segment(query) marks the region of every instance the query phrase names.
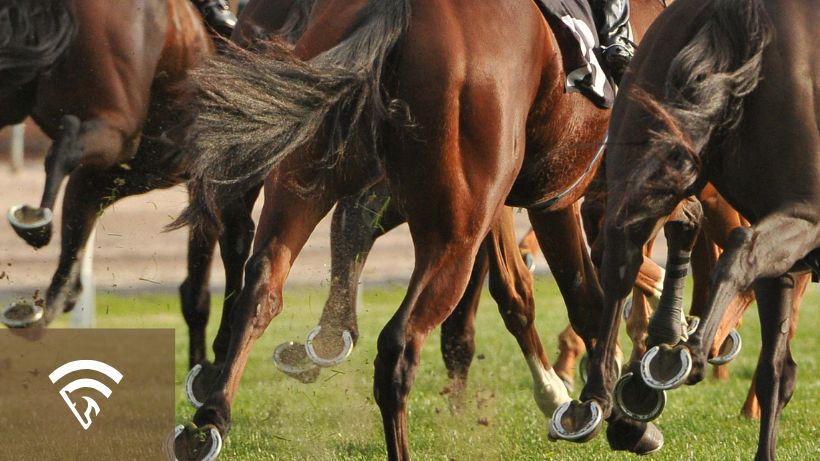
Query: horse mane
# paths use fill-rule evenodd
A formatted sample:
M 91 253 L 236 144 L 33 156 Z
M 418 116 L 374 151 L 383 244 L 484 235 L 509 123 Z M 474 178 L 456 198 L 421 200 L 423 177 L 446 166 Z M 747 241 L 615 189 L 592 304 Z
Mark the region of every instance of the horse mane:
M 301 148 L 310 147 L 318 150 L 317 157 L 298 161 L 304 169 L 319 173 L 327 173 L 335 168 L 348 156 L 374 154 L 380 141 L 380 133 L 385 123 L 406 116 L 406 107 L 386 94 L 383 83 L 383 76 L 388 58 L 410 24 L 410 0 L 370 0 L 362 9 L 343 41 L 307 62 L 292 54 L 291 45 L 280 40 L 257 43 L 253 52 L 232 45 L 224 54 L 214 56 L 191 74 L 192 90 L 196 96 L 191 109 L 197 116 L 189 135 L 192 155 L 189 188 L 192 192 L 192 201 L 170 228 L 191 225 L 196 232 L 219 226 L 219 210 L 264 180 L 277 165 Z M 292 184 L 306 193 L 318 185 L 318 177 L 312 181 L 300 181 Z
M 21 86 L 33 80 L 39 75 L 50 70 L 58 61 L 76 37 L 78 26 L 74 13 L 66 0 L 4 0 L 0 5 L 0 88 L 7 88 Z
M 638 95 L 638 100 L 644 102 L 644 106 L 659 119 L 666 128 L 656 131 L 653 142 L 671 146 L 683 147 L 686 152 L 699 157 L 707 145 L 722 141 L 739 123 L 743 114 L 744 98 L 756 88 L 761 80 L 763 52 L 772 39 L 773 30 L 761 0 L 714 0 L 711 5 L 711 12 L 705 15 L 706 19 L 693 38 L 672 60 L 665 83 L 664 101 L 652 104 L 646 95 Z
M 691 40 L 675 55 L 669 67 L 664 84 L 664 93 L 661 101 L 639 87 L 630 91 L 630 98 L 642 106 L 653 120 L 648 143 L 641 148 L 646 154 L 644 167 L 636 170 L 627 181 L 631 192 L 623 196 L 642 197 L 645 204 L 671 193 L 686 195 L 697 182 L 705 155 L 732 139 L 734 130 L 742 119 L 745 97 L 756 89 L 761 80 L 763 53 L 773 36 L 773 28 L 761 0 L 713 0 Z M 643 220 L 644 212 L 634 212 L 626 225 Z

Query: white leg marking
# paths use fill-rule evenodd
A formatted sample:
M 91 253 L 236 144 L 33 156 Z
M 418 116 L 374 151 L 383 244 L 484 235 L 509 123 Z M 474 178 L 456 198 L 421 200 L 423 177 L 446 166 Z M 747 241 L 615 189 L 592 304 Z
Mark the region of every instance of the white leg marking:
M 539 408 L 546 417 L 551 418 L 555 410 L 562 404 L 571 400 L 564 384 L 552 368 L 546 369 L 537 357 L 528 357 L 527 362 L 531 372 L 533 380 L 533 391 L 535 400 Z

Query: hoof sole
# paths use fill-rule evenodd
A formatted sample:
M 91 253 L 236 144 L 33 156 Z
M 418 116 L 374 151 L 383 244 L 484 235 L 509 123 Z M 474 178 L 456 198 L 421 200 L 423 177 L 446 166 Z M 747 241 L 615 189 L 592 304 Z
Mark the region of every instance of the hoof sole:
M 590 440 L 595 437 L 601 428 L 603 419 L 603 412 L 599 404 L 594 400 L 583 402 L 575 400 L 565 403 L 558 407 L 554 413 L 550 424 L 549 437 L 554 440 L 564 440 L 582 443 Z
M 44 309 L 38 305 L 30 303 L 27 301 L 17 301 L 6 307 L 0 314 L 0 322 L 10 328 L 28 328 L 41 321 L 44 316 Z
M 673 389 L 683 384 L 691 372 L 693 363 L 688 349 L 682 346 L 669 347 L 665 345 L 652 347 L 642 358 L 640 364 L 640 373 L 644 383 L 651 388 L 661 390 Z
M 307 356 L 304 345 L 291 341 L 283 343 L 276 347 L 273 353 L 272 359 L 276 368 L 291 377 L 303 383 L 308 384 L 316 381 L 322 369 L 311 361 Z
M 332 367 L 342 363 L 349 357 L 353 349 L 353 342 L 351 333 L 347 330 L 342 330 L 342 348 L 338 355 L 329 359 L 322 357 L 316 352 L 314 342 L 321 330 L 321 325 L 318 325 L 306 335 L 305 351 L 308 358 L 315 364 L 321 367 Z
M 52 235 L 52 227 L 53 215 L 51 210 L 47 208 L 36 208 L 25 205 L 16 205 L 9 209 L 7 215 L 7 219 L 17 234 L 31 246 L 35 248 L 41 248 L 49 243 Z

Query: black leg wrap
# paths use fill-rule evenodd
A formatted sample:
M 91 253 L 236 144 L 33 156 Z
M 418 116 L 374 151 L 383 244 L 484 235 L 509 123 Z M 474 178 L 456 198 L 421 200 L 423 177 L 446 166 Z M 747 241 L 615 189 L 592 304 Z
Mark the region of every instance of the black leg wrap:
M 683 296 L 685 280 L 690 259 L 690 252 L 681 252 L 670 255 L 668 260 L 661 298 L 656 312 L 653 316 L 648 328 L 648 336 L 647 346 L 650 347 L 661 344 L 677 344 L 685 333 L 682 322 L 683 316 Z

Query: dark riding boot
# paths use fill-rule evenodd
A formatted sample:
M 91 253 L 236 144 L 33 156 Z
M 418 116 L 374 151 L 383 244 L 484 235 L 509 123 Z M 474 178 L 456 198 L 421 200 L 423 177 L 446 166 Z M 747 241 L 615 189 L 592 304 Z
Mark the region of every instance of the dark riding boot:
M 208 27 L 224 38 L 230 38 L 237 21 L 236 16 L 231 12 L 226 0 L 192 0 L 203 16 Z
M 599 34 L 603 58 L 615 82 L 619 83 L 626 69 L 634 54 L 634 43 L 632 39 L 632 31 L 629 23 L 630 9 L 629 0 L 604 0 L 597 2 L 596 19 L 599 19 Z

